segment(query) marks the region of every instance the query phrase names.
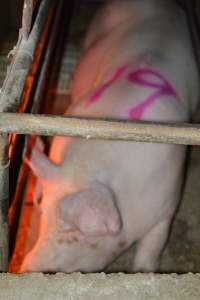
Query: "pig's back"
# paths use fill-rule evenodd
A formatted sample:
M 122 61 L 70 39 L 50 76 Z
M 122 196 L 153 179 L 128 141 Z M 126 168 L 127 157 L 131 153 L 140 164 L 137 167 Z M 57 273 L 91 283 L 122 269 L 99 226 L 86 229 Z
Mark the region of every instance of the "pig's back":
M 193 98 L 198 98 L 193 92 L 196 89 L 198 77 L 193 56 L 193 51 L 189 34 L 185 18 L 182 10 L 175 4 L 170 1 L 144 1 L 124 1 L 124 5 L 132 7 L 129 12 L 132 16 L 118 25 L 111 27 L 112 30 L 105 30 L 105 34 L 99 39 L 88 49 L 75 73 L 73 88 L 73 102 L 77 102 L 91 92 L 92 87 L 96 88 L 95 84 L 102 81 L 114 70 L 118 67 L 125 64 L 139 65 L 144 63 L 164 71 L 166 76 L 177 86 L 180 96 L 185 95 L 186 89 L 189 90 Z M 102 24 L 106 24 L 106 15 L 102 13 L 102 19 L 100 18 Z M 190 88 L 188 89 L 188 82 L 191 77 L 195 79 L 190 84 Z M 197 103 L 191 103 L 192 111 Z M 182 78 L 183 72 L 188 74 Z M 182 84 L 182 80 L 188 81 Z

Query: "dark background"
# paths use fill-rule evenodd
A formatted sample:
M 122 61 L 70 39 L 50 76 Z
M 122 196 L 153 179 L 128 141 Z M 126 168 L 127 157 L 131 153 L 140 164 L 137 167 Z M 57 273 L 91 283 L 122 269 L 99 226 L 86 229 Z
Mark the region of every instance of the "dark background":
M 1 0 L 0 3 L 0 38 L 2 39 L 6 39 L 6 36 L 12 31 L 18 30 L 18 29 L 21 25 L 21 18 L 22 12 L 23 0 Z

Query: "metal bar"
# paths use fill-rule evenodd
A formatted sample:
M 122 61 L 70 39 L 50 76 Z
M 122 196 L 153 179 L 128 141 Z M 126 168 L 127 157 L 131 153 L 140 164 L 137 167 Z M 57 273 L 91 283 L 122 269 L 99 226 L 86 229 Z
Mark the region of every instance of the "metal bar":
M 58 60 L 56 57 L 61 54 L 59 50 L 63 45 L 63 39 L 67 37 L 67 24 L 70 19 L 69 13 L 71 12 L 71 2 L 66 2 L 66 0 L 59 0 L 56 7 L 56 11 L 52 6 L 39 44 L 36 50 L 36 56 L 33 63 L 34 67 L 30 71 L 29 76 L 34 77 L 30 84 L 29 78 L 27 82 L 29 93 L 26 93 L 26 84 L 25 87 L 25 92 L 26 96 L 24 96 L 22 102 L 27 103 L 25 110 L 23 104 L 20 105 L 20 112 L 30 112 L 29 108 L 31 105 L 31 112 L 39 112 L 43 111 L 48 93 L 47 91 L 51 90 L 49 86 L 51 80 L 50 79 L 53 72 L 53 65 L 58 64 Z M 17 235 L 21 233 L 19 229 L 21 220 L 21 210 L 22 212 L 24 194 L 27 184 L 28 169 L 22 165 L 19 169 L 19 162 L 21 162 L 22 148 L 24 153 L 26 152 L 26 144 L 24 147 L 24 137 L 21 135 L 13 135 L 14 146 L 13 147 L 12 155 L 15 155 L 11 161 L 10 168 L 10 176 L 12 176 L 12 182 L 10 182 L 9 217 L 9 253 L 11 259 L 15 247 L 17 248 L 21 240 Z
M 7 76 L 2 88 L 0 96 L 0 111 L 16 111 L 19 105 L 24 86 L 29 70 L 30 65 L 33 59 L 34 53 L 42 32 L 48 13 L 50 5 L 53 2 L 50 0 L 43 0 L 41 3 L 37 18 L 31 31 L 28 36 L 28 31 L 30 27 L 30 19 L 27 13 L 32 11 L 30 6 L 27 1 L 25 3 L 23 19 L 23 27 L 20 29 L 18 42 L 12 53 L 14 57 L 12 62 L 8 70 Z
M 139 121 L 135 122 L 120 120 L 121 121 L 111 120 L 88 119 L 73 117 L 38 115 L 18 113 L 0 113 L 0 133 L 3 134 L 11 133 L 22 134 L 32 134 L 48 136 L 60 135 L 61 136 L 70 136 L 83 137 L 89 139 L 96 139 L 117 140 L 130 141 L 173 144 L 192 145 L 200 145 L 200 125 L 183 123 L 167 123 L 145 122 L 141 122 Z
M 26 79 L 28 74 L 30 65 L 32 61 L 35 50 L 41 36 L 48 12 L 49 7 L 52 2 L 51 0 L 43 0 L 41 3 L 38 14 L 32 29 L 31 31 L 32 15 L 32 0 L 25 0 L 24 3 L 22 26 L 19 32 L 19 36 L 17 44 L 11 53 L 14 56 L 7 71 L 7 75 L 0 93 L 0 112 L 7 111 L 16 111 L 20 103 L 21 97 Z M 9 198 L 8 196 L 9 190 L 8 185 L 9 187 L 8 150 L 8 140 L 7 136 L 1 136 L 0 139 L 0 271 L 7 271 L 8 267 L 8 229 L 7 210 Z
M 3 155 L 0 155 L 0 192 L 1 197 L 0 198 L 0 271 L 6 272 L 8 267 L 8 258 L 9 254 L 8 247 L 8 216 L 7 218 L 8 211 L 9 189 L 9 169 L 8 148 L 8 139 L 6 135 L 4 136 L 0 136 L 0 153 Z

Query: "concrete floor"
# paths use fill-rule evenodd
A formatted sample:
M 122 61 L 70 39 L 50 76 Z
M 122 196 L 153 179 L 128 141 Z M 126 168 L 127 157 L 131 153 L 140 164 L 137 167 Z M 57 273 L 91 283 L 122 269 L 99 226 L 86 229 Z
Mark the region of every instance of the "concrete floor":
M 94 300 L 159 300 L 196 300 L 200 299 L 200 275 L 193 275 L 191 274 L 178 276 L 174 274 L 172 275 L 155 275 L 151 274 L 147 275 L 142 274 L 132 275 L 117 274 L 105 275 L 104 273 L 98 274 L 89 274 L 85 275 L 77 273 L 78 274 L 66 275 L 62 274 L 52 275 L 35 274 L 21 275 L 0 275 L 0 300 L 25 300 L 29 299 L 40 300 Z

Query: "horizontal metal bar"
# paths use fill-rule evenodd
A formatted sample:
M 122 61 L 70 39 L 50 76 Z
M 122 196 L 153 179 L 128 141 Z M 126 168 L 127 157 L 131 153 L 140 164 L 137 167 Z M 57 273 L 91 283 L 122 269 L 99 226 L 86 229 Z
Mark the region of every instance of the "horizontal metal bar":
M 191 145 L 200 145 L 200 125 L 195 124 L 177 123 L 137 122 L 126 121 L 88 119 L 73 117 L 41 115 L 18 113 L 0 113 L 0 133 L 3 134 L 11 133 L 22 134 L 31 134 L 49 136 L 59 135 L 60 136 L 70 136 L 83 137 L 89 139 L 98 139 L 117 140 L 158 143 L 176 144 Z

